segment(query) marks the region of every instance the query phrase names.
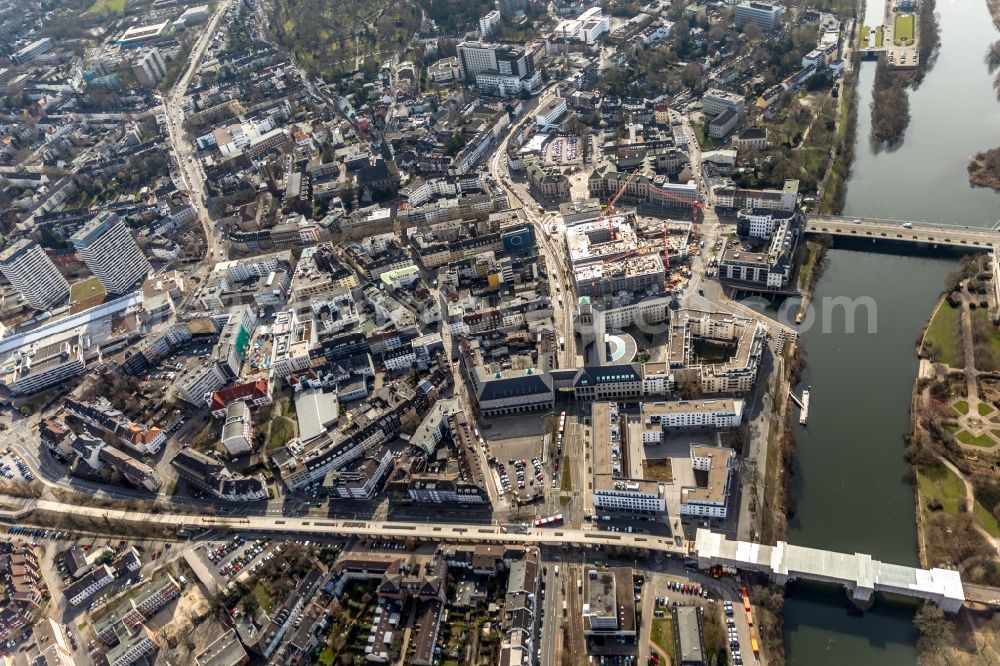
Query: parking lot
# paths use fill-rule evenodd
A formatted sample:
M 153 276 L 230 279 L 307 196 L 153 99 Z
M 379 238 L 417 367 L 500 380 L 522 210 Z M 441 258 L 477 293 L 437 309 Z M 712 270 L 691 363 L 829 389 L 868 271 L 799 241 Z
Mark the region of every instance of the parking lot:
M 35 480 L 34 476 L 27 467 L 22 459 L 8 447 L 0 458 L 0 478 L 12 481 L 22 481 L 31 482 Z

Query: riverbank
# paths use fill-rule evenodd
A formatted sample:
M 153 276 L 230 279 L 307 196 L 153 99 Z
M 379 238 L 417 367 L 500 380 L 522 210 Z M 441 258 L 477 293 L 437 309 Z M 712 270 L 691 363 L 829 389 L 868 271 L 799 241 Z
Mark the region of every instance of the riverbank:
M 833 246 L 833 238 L 829 235 L 820 235 L 814 239 L 806 241 L 800 248 L 804 248 L 799 256 L 799 266 L 797 284 L 801 299 L 798 311 L 796 315 L 796 322 L 800 323 L 806 315 L 810 306 L 813 293 L 817 282 L 822 273 L 827 252 Z
M 970 160 L 968 167 L 969 181 L 972 186 L 988 188 L 1000 191 L 1000 148 L 995 148 L 982 152 L 976 153 Z
M 923 0 L 920 5 L 917 23 L 919 63 L 916 68 L 906 69 L 890 65 L 885 59 L 880 57 L 877 66 L 874 85 L 877 93 L 874 97 L 872 107 L 871 137 L 874 142 L 890 147 L 896 147 L 902 142 L 910 121 L 910 108 L 909 91 L 918 86 L 923 79 L 940 44 L 939 28 L 935 14 L 935 0 Z
M 975 366 L 973 312 L 979 309 L 978 286 L 989 288 L 988 282 L 978 285 L 983 267 L 978 258 L 963 260 L 961 270 L 948 276 L 946 289 L 919 336 L 916 351 L 921 360 L 911 397 L 911 427 L 907 439 L 906 458 L 913 486 L 919 560 L 922 567 L 946 566 L 960 570 L 964 582 L 996 586 L 1000 581 L 1000 527 L 996 517 L 1000 504 L 1000 489 L 993 470 L 1000 445 L 980 449 L 964 443 L 963 433 L 981 419 L 990 424 L 997 413 L 996 405 L 980 398 L 996 398 L 992 392 L 987 393 Z M 920 633 L 918 648 L 921 664 L 932 666 L 961 666 L 1000 660 L 1000 624 L 964 609 L 957 617 L 946 617 L 925 605 L 913 620 Z
M 804 359 L 804 353 L 799 343 L 790 343 L 774 366 L 780 374 L 771 393 L 772 424 L 767 436 L 766 461 L 762 496 L 758 498 L 757 509 L 760 519 L 759 542 L 768 544 L 787 539 L 788 518 L 794 510 L 794 497 L 791 491 L 791 480 L 795 454 L 795 439 L 791 429 L 793 412 L 788 390 L 797 383 L 801 375 Z M 766 661 L 771 666 L 783 666 L 786 662 L 784 634 L 784 588 L 771 585 L 753 585 L 750 591 L 751 602 L 758 608 L 757 621 Z

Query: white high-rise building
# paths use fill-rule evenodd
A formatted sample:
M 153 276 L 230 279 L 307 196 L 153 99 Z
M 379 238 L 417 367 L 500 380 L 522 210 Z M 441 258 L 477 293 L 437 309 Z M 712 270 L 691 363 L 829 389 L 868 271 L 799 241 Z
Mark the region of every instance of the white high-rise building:
M 113 212 L 105 211 L 100 213 L 78 230 L 71 238 L 78 254 L 110 294 L 123 294 L 141 280 L 146 278 L 151 270 L 151 266 L 123 220 Z
M 69 296 L 69 284 L 52 261 L 38 244 L 28 239 L 21 239 L 4 250 L 0 257 L 0 271 L 35 310 L 46 310 Z
M 159 50 L 154 47 L 151 47 L 136 59 L 132 66 L 132 70 L 137 79 L 140 84 L 147 88 L 154 88 L 166 76 L 166 64 Z

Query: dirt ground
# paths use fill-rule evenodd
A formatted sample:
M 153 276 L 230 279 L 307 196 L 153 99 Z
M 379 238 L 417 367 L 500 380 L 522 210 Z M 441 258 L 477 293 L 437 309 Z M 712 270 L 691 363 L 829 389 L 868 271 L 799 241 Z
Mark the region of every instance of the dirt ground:
M 198 585 L 190 583 L 184 589 L 181 597 L 156 614 L 147 625 L 152 630 L 156 632 L 161 639 L 161 647 L 156 659 L 156 664 L 185 664 L 194 663 L 194 657 L 228 629 L 222 625 L 212 616 L 210 600 L 204 595 Z

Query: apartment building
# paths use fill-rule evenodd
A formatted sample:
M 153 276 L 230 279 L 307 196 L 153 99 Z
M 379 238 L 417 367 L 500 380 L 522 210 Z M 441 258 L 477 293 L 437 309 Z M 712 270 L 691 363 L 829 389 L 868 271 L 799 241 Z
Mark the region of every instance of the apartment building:
M 248 453 L 252 450 L 252 422 L 250 410 L 247 401 L 240 400 L 231 402 L 226 408 L 225 421 L 221 437 L 221 443 L 230 455 L 236 456 Z
M 69 284 L 49 257 L 37 243 L 28 239 L 21 239 L 7 247 L 0 256 L 0 271 L 26 300 L 31 307 L 37 310 L 47 310 L 69 297 Z
M 693 470 L 705 473 L 706 485 L 688 486 L 682 487 L 680 509 L 681 515 L 725 519 L 727 514 L 731 475 L 735 459 L 735 451 L 729 448 L 691 445 L 691 459 Z
M 159 50 L 154 47 L 150 47 L 134 60 L 131 68 L 136 79 L 143 87 L 150 88 L 155 88 L 166 75 L 166 64 Z
M 95 568 L 65 589 L 64 595 L 68 602 L 74 606 L 79 606 L 96 593 L 111 583 L 114 579 L 113 570 L 105 564 Z
M 108 666 L 129 666 L 158 651 L 159 645 L 153 632 L 143 625 L 137 634 L 108 651 L 105 656 Z
M 719 429 L 739 426 L 742 420 L 744 401 L 737 399 L 712 399 L 710 400 L 683 400 L 663 402 L 643 402 L 641 409 L 644 444 L 657 444 L 663 441 L 664 434 L 667 430 L 690 428 L 706 428 Z
M 16 65 L 21 65 L 30 62 L 40 55 L 48 51 L 52 48 L 53 42 L 51 38 L 46 37 L 34 41 L 30 43 L 13 53 L 10 57 L 12 63 Z
M 181 587 L 171 575 L 167 574 L 151 581 L 142 586 L 139 591 L 129 596 L 92 623 L 95 634 L 108 645 L 114 646 L 136 633 L 146 621 L 153 617 L 158 611 L 180 595 Z
M 666 510 L 665 489 L 660 483 L 630 477 L 624 465 L 622 434 L 626 426 L 625 417 L 619 413 L 618 404 L 614 402 L 595 402 L 591 407 L 593 442 L 592 452 L 593 460 L 593 499 L 595 510 L 605 510 L 639 512 L 662 512 Z
M 737 232 L 741 237 L 762 238 L 770 238 L 782 221 L 791 219 L 795 214 L 794 212 L 767 210 L 741 209 L 737 214 Z
M 139 247 L 123 219 L 113 212 L 102 211 L 72 235 L 70 239 L 80 257 L 109 293 L 114 294 L 123 294 L 149 275 L 151 266 Z

